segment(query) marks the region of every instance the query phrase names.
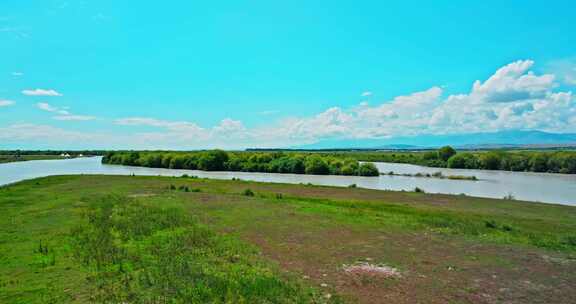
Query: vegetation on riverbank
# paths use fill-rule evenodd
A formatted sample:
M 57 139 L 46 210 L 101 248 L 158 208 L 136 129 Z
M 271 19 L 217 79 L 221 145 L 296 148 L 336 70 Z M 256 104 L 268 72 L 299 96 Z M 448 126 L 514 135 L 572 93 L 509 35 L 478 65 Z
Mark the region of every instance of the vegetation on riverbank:
M 403 174 L 392 172 L 394 171 L 390 171 L 386 173 L 381 173 L 381 175 L 398 176 L 411 177 L 415 177 L 436 178 L 440 179 L 461 180 L 465 180 L 476 181 L 479 179 L 475 176 L 453 175 L 445 175 L 441 172 L 427 173 L 414 173 L 416 174 L 402 173 Z
M 5 163 L 22 161 L 39 160 L 65 159 L 62 157 L 58 155 L 0 155 L 0 163 Z
M 108 152 L 101 161 L 106 164 L 113 164 L 159 168 L 184 169 L 212 171 L 233 171 L 279 173 L 330 175 L 345 175 L 376 176 L 380 175 L 377 169 L 372 163 L 360 163 L 353 158 L 333 157 L 322 154 L 310 154 L 284 153 L 228 152 L 220 150 L 190 152 Z
M 375 299 L 396 303 L 432 302 L 476 303 L 488 296 L 501 302 L 564 302 L 576 296 L 576 290 L 566 285 L 576 280 L 576 211 L 574 207 L 423 193 L 380 191 L 357 188 L 345 188 L 186 178 L 127 176 L 57 176 L 26 181 L 0 188 L 0 303 L 166 302 L 211 303 L 336 303 L 341 301 L 375 303 Z M 386 265 L 399 272 L 399 278 L 351 276 L 342 267 L 356 263 Z
M 434 167 L 448 168 L 516 171 L 541 172 L 573 174 L 576 174 L 576 151 L 508 151 L 502 150 L 467 152 L 458 152 L 448 146 L 435 151 L 409 152 L 326 152 L 326 154 L 335 157 L 351 157 L 360 161 L 403 163 Z

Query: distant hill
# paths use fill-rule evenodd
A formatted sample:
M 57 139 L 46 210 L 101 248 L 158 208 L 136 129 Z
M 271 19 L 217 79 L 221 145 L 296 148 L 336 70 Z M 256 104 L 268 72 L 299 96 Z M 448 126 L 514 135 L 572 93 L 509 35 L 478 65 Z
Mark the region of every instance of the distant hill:
M 457 147 L 470 149 L 479 148 L 504 148 L 525 147 L 538 148 L 536 147 L 576 146 L 576 134 L 572 133 L 551 133 L 539 131 L 501 131 L 503 132 L 485 133 L 459 134 L 455 135 L 423 135 L 411 137 L 401 137 L 386 139 L 363 139 L 355 140 L 351 139 L 323 140 L 313 144 L 291 147 L 295 149 L 386 149 L 392 150 L 401 149 L 416 149 L 435 148 L 440 146 L 449 145 Z

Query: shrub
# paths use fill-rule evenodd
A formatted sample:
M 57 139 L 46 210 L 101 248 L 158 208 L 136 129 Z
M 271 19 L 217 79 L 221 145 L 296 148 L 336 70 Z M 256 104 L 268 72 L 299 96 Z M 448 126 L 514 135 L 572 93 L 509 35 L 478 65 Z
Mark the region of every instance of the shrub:
M 471 169 L 478 168 L 478 160 L 476 156 L 474 154 L 470 153 L 460 153 L 454 155 L 448 159 L 447 164 L 449 168 L 454 168 Z
M 245 196 L 253 197 L 256 194 L 250 189 L 246 189 L 241 193 Z
M 358 171 L 358 175 L 363 176 L 378 176 L 379 174 L 379 172 L 376 166 L 372 163 L 362 163 L 359 167 Z
M 505 200 L 515 200 L 515 197 L 510 193 L 507 194 L 507 195 L 502 198 Z
M 457 152 L 450 146 L 445 146 L 441 148 L 440 148 L 437 153 L 438 153 L 438 158 L 444 161 L 446 161 L 456 154 Z
M 328 166 L 326 163 L 320 156 L 315 155 L 307 158 L 306 157 L 305 166 L 305 174 L 325 175 L 329 174 L 330 171 Z
M 414 190 L 414 192 L 419 193 L 424 193 L 426 192 L 422 189 L 418 187 L 415 187 Z

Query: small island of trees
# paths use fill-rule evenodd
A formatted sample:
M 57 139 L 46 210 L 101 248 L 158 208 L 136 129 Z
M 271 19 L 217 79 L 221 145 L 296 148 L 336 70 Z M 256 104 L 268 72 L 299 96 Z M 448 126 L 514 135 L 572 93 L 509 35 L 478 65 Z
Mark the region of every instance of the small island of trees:
M 232 171 L 278 173 L 307 174 L 322 175 L 378 176 L 379 172 L 373 163 L 362 163 L 351 157 L 336 157 L 319 153 L 313 153 L 255 152 L 228 152 L 220 150 L 212 150 L 210 151 L 188 152 L 153 152 L 149 151 L 143 152 L 130 151 L 118 152 L 107 152 L 101 161 L 106 164 L 112 164 L 160 168 L 183 169 L 211 171 Z

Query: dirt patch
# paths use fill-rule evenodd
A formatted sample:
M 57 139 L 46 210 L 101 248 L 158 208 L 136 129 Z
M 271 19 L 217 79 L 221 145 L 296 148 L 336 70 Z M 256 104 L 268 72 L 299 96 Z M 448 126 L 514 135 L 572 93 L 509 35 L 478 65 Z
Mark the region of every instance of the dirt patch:
M 353 265 L 343 265 L 343 271 L 347 274 L 353 277 L 358 278 L 368 277 L 381 278 L 400 278 L 402 275 L 400 271 L 396 268 L 385 265 L 376 265 L 364 262 Z
M 139 193 L 135 194 L 131 194 L 127 196 L 131 198 L 136 198 L 151 197 L 155 196 L 158 194 L 148 193 Z
M 464 240 L 455 240 L 428 234 L 389 233 L 382 231 L 353 231 L 344 227 L 308 233 L 301 227 L 283 230 L 281 235 L 268 228 L 263 232 L 253 231 L 246 237 L 261 248 L 265 256 L 277 262 L 284 269 L 292 273 L 297 273 L 317 286 L 340 294 L 354 302 L 363 303 L 524 303 L 569 303 L 576 295 L 576 290 L 568 286 L 576 280 L 576 267 L 547 261 L 535 250 L 505 246 L 472 244 Z M 400 266 L 401 272 L 395 267 L 390 267 L 389 263 Z M 343 269 L 343 264 L 357 266 Z

